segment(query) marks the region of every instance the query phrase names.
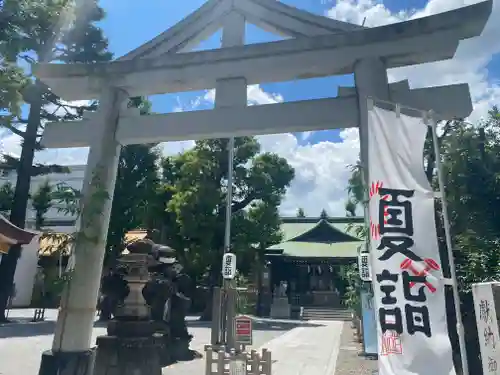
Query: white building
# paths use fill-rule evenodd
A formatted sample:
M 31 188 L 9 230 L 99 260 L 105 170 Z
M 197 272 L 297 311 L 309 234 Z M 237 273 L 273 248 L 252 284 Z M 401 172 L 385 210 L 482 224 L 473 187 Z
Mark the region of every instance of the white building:
M 13 306 L 18 307 L 28 306 L 31 302 L 35 277 L 37 271 L 39 243 L 38 238 L 35 238 L 30 245 L 23 246 L 23 250 L 17 266 L 14 282 L 16 286 L 16 295 L 13 301 Z M 48 180 L 51 185 L 55 185 L 63 183 L 74 189 L 81 190 L 83 183 L 85 165 L 78 165 L 74 166 L 69 166 L 71 173 L 63 174 L 52 174 L 33 177 L 31 183 L 30 193 L 34 194 L 44 182 Z M 76 217 L 72 215 L 68 215 L 60 211 L 60 205 L 56 204 L 46 214 L 44 227 L 52 231 L 62 233 L 70 233 L 74 231 Z M 0 175 L 0 186 L 10 182 L 14 188 L 17 176 L 15 171 L 3 171 Z M 26 229 L 35 229 L 35 211 L 29 201 L 26 218 Z

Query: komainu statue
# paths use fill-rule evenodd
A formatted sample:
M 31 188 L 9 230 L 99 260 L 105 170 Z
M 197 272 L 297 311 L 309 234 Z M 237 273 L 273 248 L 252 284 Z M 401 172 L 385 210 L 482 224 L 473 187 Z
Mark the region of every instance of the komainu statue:
M 198 353 L 189 349 L 189 344 L 193 337 L 188 332 L 185 319 L 191 303 L 190 293 L 191 289 L 191 280 L 189 276 L 183 272 L 183 267 L 177 260 L 175 256 L 175 251 L 168 247 L 164 246 L 160 246 L 153 249 L 153 254 L 158 263 L 149 267 L 150 275 L 150 280 L 143 289 L 144 298 L 151 307 L 151 318 L 158 323 L 158 328 L 162 333 L 169 331 L 165 335 L 168 341 L 169 354 L 174 361 L 189 360 L 199 357 Z

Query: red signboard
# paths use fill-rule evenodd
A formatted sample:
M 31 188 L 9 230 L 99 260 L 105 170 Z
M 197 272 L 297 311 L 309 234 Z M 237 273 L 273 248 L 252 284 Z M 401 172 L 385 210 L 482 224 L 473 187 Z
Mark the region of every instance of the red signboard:
M 235 341 L 240 344 L 251 345 L 252 343 L 252 320 L 249 316 L 240 315 L 235 318 L 234 323 Z

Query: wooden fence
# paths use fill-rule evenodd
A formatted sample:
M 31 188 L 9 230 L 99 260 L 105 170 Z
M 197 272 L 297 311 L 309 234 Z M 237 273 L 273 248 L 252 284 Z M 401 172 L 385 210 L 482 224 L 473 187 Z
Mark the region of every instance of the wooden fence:
M 206 364 L 205 375 L 271 375 L 272 367 L 271 352 L 264 348 L 260 354 L 255 350 L 253 350 L 249 353 L 237 353 L 233 350 L 229 353 L 226 352 L 225 346 L 207 345 L 205 347 L 205 354 Z

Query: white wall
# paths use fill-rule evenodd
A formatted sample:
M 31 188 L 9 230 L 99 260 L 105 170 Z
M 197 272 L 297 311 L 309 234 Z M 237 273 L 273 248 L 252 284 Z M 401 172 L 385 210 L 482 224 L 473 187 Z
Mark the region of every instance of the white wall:
M 12 302 L 12 307 L 25 307 L 30 305 L 34 284 L 35 277 L 37 270 L 38 256 L 37 254 L 39 246 L 39 236 L 36 236 L 30 244 L 22 247 L 21 257 L 19 258 L 14 279 L 16 290 L 16 295 Z
M 37 235 L 29 245 L 23 246 L 21 256 L 18 262 L 14 279 L 16 286 L 16 296 L 13 301 L 13 307 L 23 307 L 28 306 L 31 302 L 35 278 L 37 270 L 39 243 L 39 238 Z M 71 173 L 67 174 L 52 174 L 44 176 L 39 176 L 32 178 L 30 191 L 32 194 L 36 192 L 40 185 L 48 179 L 50 183 L 54 185 L 63 182 L 76 189 L 80 190 L 83 184 L 83 179 L 85 166 L 70 166 Z M 45 219 L 48 224 L 52 221 L 58 221 L 58 226 L 49 226 L 46 228 L 54 232 L 65 233 L 72 233 L 75 229 L 72 224 L 76 218 L 58 211 L 57 208 L 51 208 L 48 212 Z M 29 202 L 27 212 L 26 229 L 34 229 L 35 212 Z M 0 175 L 0 186 L 9 181 L 14 187 L 16 182 L 16 172 L 11 172 Z

